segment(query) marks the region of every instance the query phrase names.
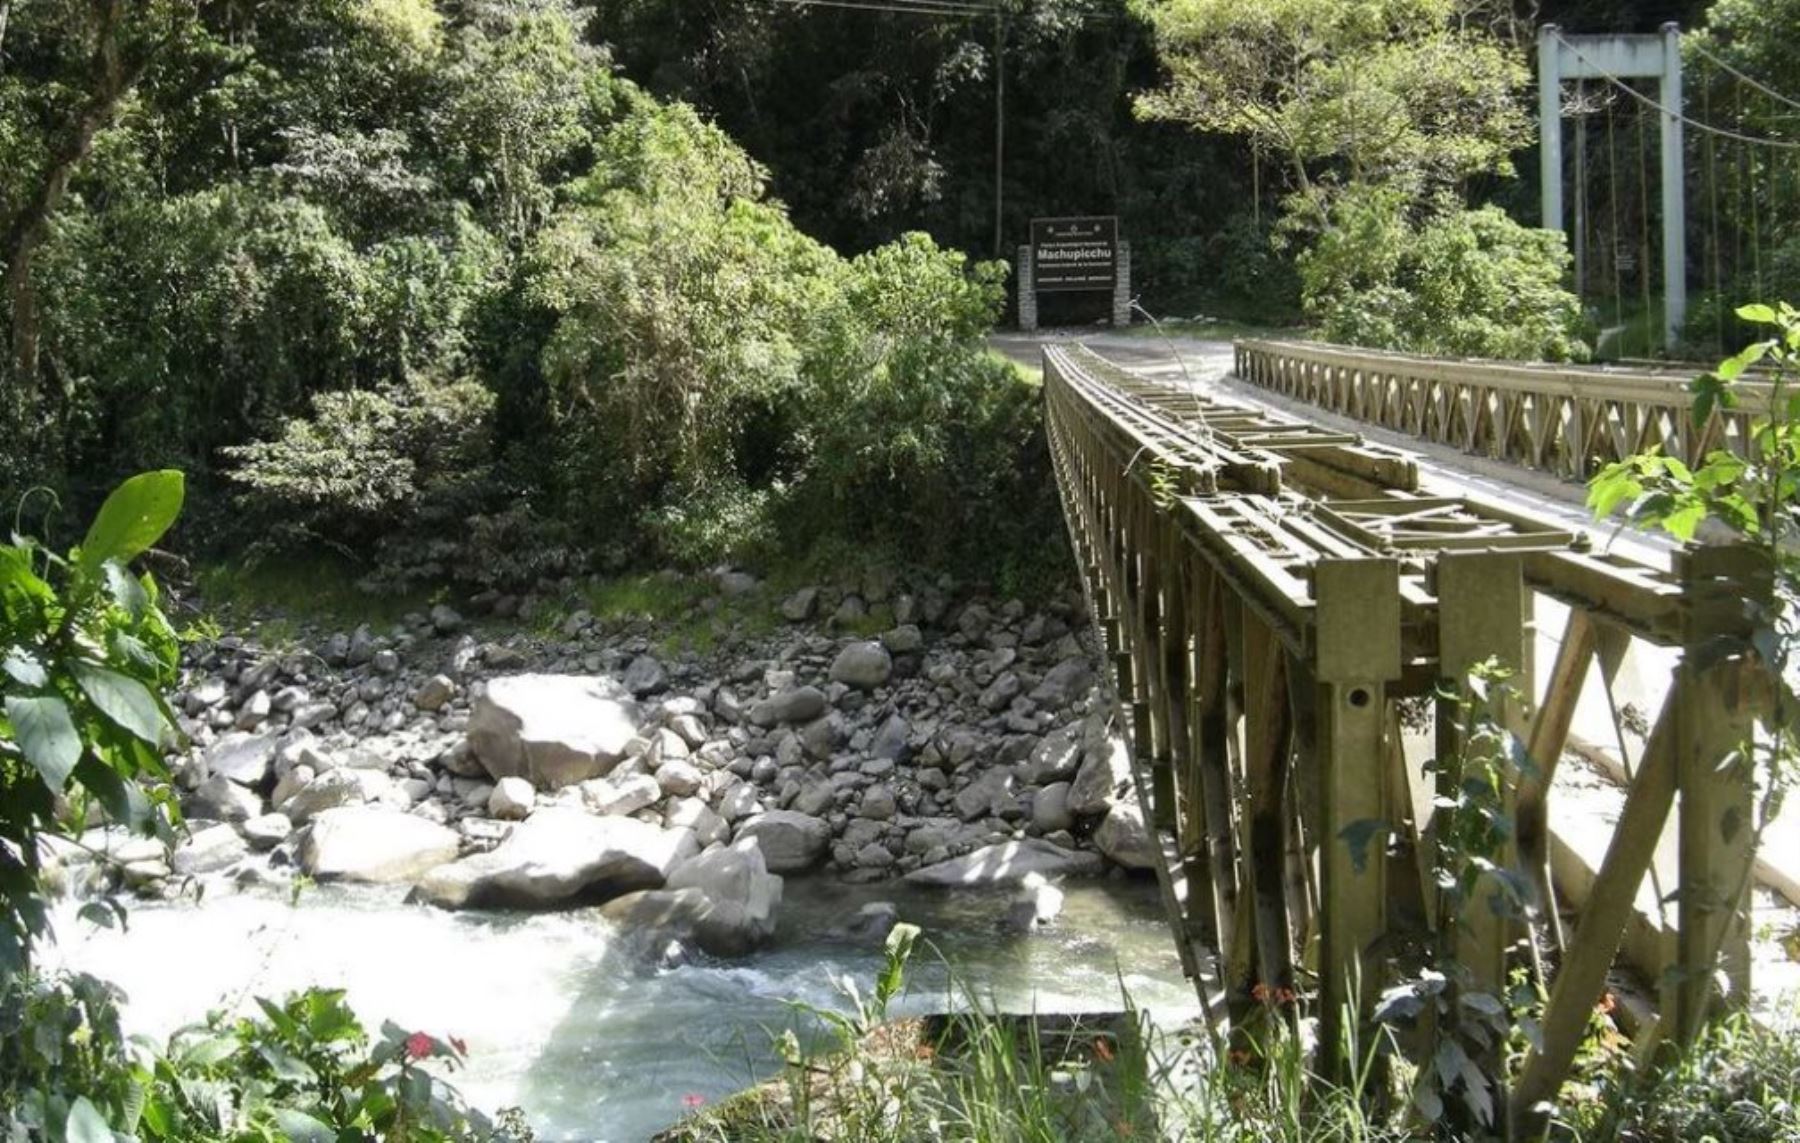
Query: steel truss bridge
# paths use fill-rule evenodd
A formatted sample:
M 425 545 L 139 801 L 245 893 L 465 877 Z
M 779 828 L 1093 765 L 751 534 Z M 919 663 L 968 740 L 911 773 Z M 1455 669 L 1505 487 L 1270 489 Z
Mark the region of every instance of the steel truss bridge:
M 1047 435 L 1074 548 L 1101 634 L 1143 808 L 1162 853 L 1158 876 L 1185 965 L 1215 1017 L 1243 1030 L 1270 1018 L 1268 996 L 1313 998 L 1320 1045 L 1343 1044 L 1408 957 L 1445 933 L 1470 988 L 1504 996 L 1509 972 L 1523 963 L 1548 989 L 1540 1039 L 1504 1102 L 1506 1124 L 1528 1124 L 1559 1091 L 1622 953 L 1655 994 L 1647 1035 L 1692 1036 L 1715 1009 L 1749 997 L 1753 775 L 1741 752 L 1770 694 L 1753 657 L 1710 650 L 1750 635 L 1746 602 L 1773 598 L 1768 560 L 1745 546 L 1688 546 L 1667 565 L 1595 549 L 1583 530 L 1422 476 L 1412 454 L 1247 401 L 1134 373 L 1077 344 L 1043 349 Z M 1440 361 L 1298 343 L 1242 341 L 1235 348 L 1237 378 L 1323 409 L 1570 479 L 1654 444 L 1692 461 L 1716 447 L 1741 449 L 1763 392 L 1695 429 L 1681 381 L 1673 376 Z M 1556 781 L 1583 692 L 1603 691 L 1620 735 L 1626 702 L 1612 693 L 1620 662 L 1637 647 L 1672 665 L 1659 710 L 1649 711 L 1617 819 L 1569 926 L 1551 906 Z M 1506 807 L 1516 825 L 1509 850 L 1466 898 L 1445 894 L 1436 882 L 1436 794 L 1458 788 L 1474 711 L 1510 735 Z M 1672 924 L 1645 935 L 1640 904 L 1647 882 L 1671 902 Z M 1565 615 L 1552 659 L 1539 664 L 1533 619 Z M 1672 886 L 1652 870 L 1666 829 L 1675 836 Z M 1507 890 L 1536 909 L 1495 909 L 1490 899 Z M 1480 681 L 1486 663 L 1511 676 Z

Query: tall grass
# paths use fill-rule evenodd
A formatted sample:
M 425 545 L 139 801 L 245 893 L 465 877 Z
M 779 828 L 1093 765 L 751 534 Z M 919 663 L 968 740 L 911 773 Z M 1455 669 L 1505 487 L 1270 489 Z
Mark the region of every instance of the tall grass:
M 1316 1073 L 1306 1031 L 1276 1002 L 1265 1005 L 1265 1019 L 1228 1037 L 1205 1026 L 1161 1027 L 1133 1006 L 1121 983 L 1121 1012 L 1091 1017 L 1012 1016 L 999 1012 L 986 996 L 952 981 L 952 1015 L 888 1021 L 888 1002 L 898 994 L 912 937 L 891 946 L 880 983 L 868 998 L 851 986 L 849 1013 L 796 1006 L 839 1032 L 803 1047 L 793 1031 L 779 1037 L 785 1065 L 779 1077 L 692 1117 L 658 1138 L 669 1143 L 797 1143 L 802 1140 L 871 1143 L 1057 1143 L 1106 1140 L 1199 1143 L 1399 1143 L 1404 1140 L 1457 1138 L 1453 1128 L 1426 1123 L 1405 1096 L 1413 1070 L 1391 1051 L 1391 1041 L 1342 1046 L 1338 1086 Z M 1562 1143 L 1656 1143 L 1706 1139 L 1724 1143 L 1800 1141 L 1800 1042 L 1742 1018 L 1720 1024 L 1688 1053 L 1670 1053 L 1654 1068 L 1638 1072 L 1628 1050 L 1587 1052 L 1591 1074 L 1572 1086 L 1547 1138 Z

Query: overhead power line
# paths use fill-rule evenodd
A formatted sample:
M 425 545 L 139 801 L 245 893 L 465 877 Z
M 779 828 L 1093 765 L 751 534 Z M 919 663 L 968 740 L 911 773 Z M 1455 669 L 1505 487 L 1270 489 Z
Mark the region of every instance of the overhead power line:
M 899 14 L 957 17 L 990 17 L 998 14 L 998 7 L 963 3 L 958 0 L 778 0 L 778 2 L 793 8 L 826 8 Z
M 1754 89 L 1790 107 L 1800 110 L 1800 101 L 1781 93 L 1742 71 L 1709 51 L 1697 41 L 1690 41 L 1690 45 L 1696 53 L 1716 66 Z
M 1558 33 L 1555 38 L 1576 57 L 1593 69 L 1598 77 L 1640 103 L 1699 131 L 1749 144 L 1787 150 L 1800 150 L 1800 141 L 1790 141 L 1749 135 L 1696 120 L 1679 111 L 1668 108 L 1611 73 L 1605 71 L 1565 38 Z

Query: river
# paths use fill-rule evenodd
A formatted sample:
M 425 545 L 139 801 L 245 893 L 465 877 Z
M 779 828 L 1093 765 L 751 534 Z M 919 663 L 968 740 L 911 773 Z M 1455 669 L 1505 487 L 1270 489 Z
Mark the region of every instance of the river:
M 135 905 L 127 931 L 95 930 L 62 909 L 52 963 L 101 975 L 125 989 L 127 1031 L 161 1038 L 215 1008 L 242 1009 L 257 995 L 276 997 L 311 985 L 340 987 L 371 1028 L 389 1018 L 409 1029 L 462 1037 L 469 1047 L 468 1067 L 451 1077 L 473 1104 L 489 1111 L 520 1105 L 542 1140 L 639 1141 L 677 1119 L 694 1096 L 714 1101 L 774 1073 L 771 1032 L 799 1020 L 788 1001 L 843 1007 L 837 980 L 848 975 L 866 992 L 880 960 L 879 949 L 829 935 L 867 901 L 888 900 L 925 932 L 896 1014 L 944 1010 L 947 991 L 975 991 L 1001 1011 L 1075 1012 L 1119 1009 L 1122 985 L 1136 1005 L 1174 1019 L 1196 1007 L 1150 883 L 1110 881 L 1069 884 L 1064 912 L 1054 925 L 1026 934 L 1004 933 L 994 923 L 1002 897 L 790 878 L 776 941 L 752 958 L 661 967 L 592 910 L 530 915 L 455 913 L 402 904 L 396 891 L 331 885 L 308 888 L 295 903 L 271 888 L 206 896 L 201 902 Z

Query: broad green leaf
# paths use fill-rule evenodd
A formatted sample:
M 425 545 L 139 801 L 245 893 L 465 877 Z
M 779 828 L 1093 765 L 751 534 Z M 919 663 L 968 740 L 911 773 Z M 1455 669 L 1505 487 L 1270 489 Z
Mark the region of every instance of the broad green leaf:
M 269 1066 L 277 1079 L 303 1084 L 310 1084 L 317 1081 L 317 1074 L 306 1062 L 287 1050 L 272 1044 L 263 1044 L 257 1049 L 259 1054 Z
M 185 495 L 185 478 L 179 470 L 162 470 L 139 474 L 127 480 L 110 494 L 94 520 L 81 546 L 78 565 L 91 576 L 107 561 L 128 562 L 156 543 L 173 523 L 179 513 Z
M 90 754 L 77 765 L 75 774 L 80 783 L 97 798 L 112 820 L 135 832 L 141 831 L 151 818 L 151 802 L 137 782 L 125 779 L 117 771 Z
M 0 591 L 17 590 L 29 597 L 42 601 L 54 600 L 54 593 L 47 583 L 35 573 L 32 567 L 30 549 L 22 546 L 0 546 Z
M 1764 358 L 1773 346 L 1773 342 L 1763 341 L 1748 345 L 1744 350 L 1720 363 L 1716 374 L 1722 381 L 1729 382 L 1740 376 L 1746 369 Z
M 28 688 L 37 689 L 47 686 L 49 681 L 48 674 L 35 655 L 21 648 L 14 647 L 9 649 L 0 661 L 0 670 L 20 685 Z
M 1778 320 L 1776 312 L 1771 306 L 1759 303 L 1753 303 L 1739 307 L 1736 311 L 1736 315 L 1741 319 L 1748 322 L 1763 324 L 1774 324 Z
M 1684 541 L 1691 540 L 1702 521 L 1706 518 L 1707 512 L 1704 504 L 1688 503 L 1675 508 L 1660 519 L 1659 523 L 1670 534 Z
M 149 598 L 137 578 L 133 576 L 123 563 L 116 560 L 107 560 L 103 566 L 109 594 L 115 604 L 135 620 L 141 618 L 150 604 Z
M 203 1039 L 186 1047 L 181 1054 L 182 1063 L 190 1067 L 203 1068 L 212 1067 L 230 1058 L 237 1051 L 238 1043 L 234 1037 L 227 1035 L 218 1035 Z
M 85 1097 L 77 1097 L 70 1109 L 64 1136 L 66 1143 L 114 1143 L 113 1133 L 98 1109 Z
M 1604 519 L 1612 515 L 1619 506 L 1642 494 L 1643 485 L 1626 470 L 1618 469 L 1605 472 L 1590 485 L 1588 504 L 1596 519 Z
M 271 1113 L 277 1127 L 284 1138 L 294 1143 L 336 1143 L 339 1134 L 319 1120 L 292 1108 L 276 1107 Z
M 111 669 L 78 661 L 71 665 L 71 670 L 84 693 L 107 718 L 123 729 L 146 742 L 154 745 L 160 743 L 166 724 L 162 711 L 154 695 L 140 682 Z
M 16 695 L 5 698 L 5 710 L 19 748 L 53 792 L 61 793 L 82 754 L 82 744 L 66 703 L 57 695 L 29 696 Z

